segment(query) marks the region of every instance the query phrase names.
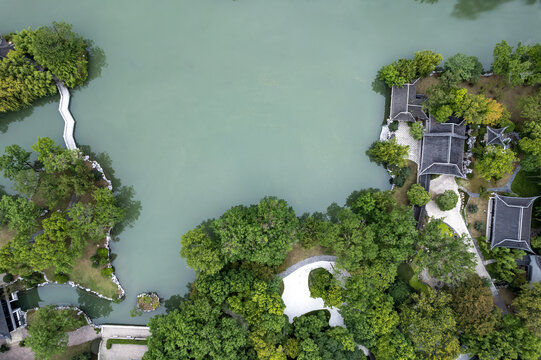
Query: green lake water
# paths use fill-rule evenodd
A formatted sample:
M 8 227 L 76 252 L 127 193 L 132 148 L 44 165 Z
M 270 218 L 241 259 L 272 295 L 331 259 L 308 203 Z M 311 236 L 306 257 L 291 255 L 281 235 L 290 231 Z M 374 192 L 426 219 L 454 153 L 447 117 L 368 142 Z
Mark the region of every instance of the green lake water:
M 79 304 L 101 323 L 146 323 L 149 315 L 132 319 L 129 314 L 138 292 L 156 291 L 164 298 L 184 293 L 194 274 L 179 256 L 181 234 L 209 217 L 216 217 L 232 205 L 254 203 L 267 194 L 285 198 L 297 212 L 324 210 L 333 200 L 341 204 L 352 190 L 368 187 L 389 188 L 385 170 L 369 162 L 364 150 L 378 137 L 385 110 L 385 97 L 373 90 L 372 83 L 380 66 L 400 57 L 410 57 L 416 50 L 431 49 L 449 57 L 459 51 L 479 57 L 488 68 L 494 44 L 502 39 L 529 43 L 541 41 L 541 3 L 523 0 L 441 0 L 436 5 L 408 0 L 172 0 L 146 1 L 0 0 L 2 15 L 0 34 L 62 20 L 74 24 L 74 30 L 91 40 L 100 50 L 92 58 L 91 79 L 87 85 L 72 92 L 71 110 L 77 121 L 75 140 L 109 156 L 117 178 L 125 186 L 131 186 L 142 207 L 138 219 L 118 236 L 120 241 L 112 243 L 115 270 L 128 294 L 125 302 L 115 305 L 66 286 L 46 286 L 25 296 L 27 304 Z M 50 98 L 29 111 L 0 116 L 0 148 L 15 142 L 28 147 L 41 135 L 61 141 L 63 122 L 57 110 L 57 98 Z

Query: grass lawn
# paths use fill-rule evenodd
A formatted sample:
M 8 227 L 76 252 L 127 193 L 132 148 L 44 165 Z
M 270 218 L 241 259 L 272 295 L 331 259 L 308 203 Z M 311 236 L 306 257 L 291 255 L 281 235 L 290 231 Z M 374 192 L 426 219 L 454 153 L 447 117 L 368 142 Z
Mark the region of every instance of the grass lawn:
M 314 256 L 323 255 L 333 255 L 331 250 L 318 245 L 310 249 L 305 249 L 299 244 L 294 244 L 291 251 L 287 254 L 286 258 L 282 264 L 277 268 L 277 274 L 284 271 L 291 266 L 303 260 Z
M 6 226 L 0 227 L 0 247 L 2 247 L 5 245 L 15 237 L 16 233 L 16 232 L 9 229 L 6 224 Z
M 103 265 L 96 268 L 92 267 L 91 257 L 96 254 L 98 247 L 99 246 L 91 241 L 89 241 L 83 251 L 82 257 L 78 258 L 69 276 L 69 280 L 88 288 L 110 298 L 115 299 L 120 295 L 119 290 L 116 284 L 112 282 L 111 278 L 103 276 L 100 271 L 105 267 Z M 43 270 L 49 280 L 54 281 L 55 279 L 55 268 L 53 267 Z M 105 240 L 99 244 L 100 248 L 104 246 Z
M 105 296 L 115 299 L 119 297 L 119 291 L 117 285 L 113 283 L 110 277 L 105 277 L 101 274 L 102 266 L 95 268 L 92 267 L 92 263 L 90 257 L 96 254 L 98 246 L 91 241 L 89 241 L 83 251 L 82 257 L 78 259 L 69 276 L 69 279 L 83 286 L 91 289 Z M 100 247 L 104 246 L 105 239 L 100 245 Z
M 486 188 L 484 189 L 501 187 L 507 184 L 516 168 L 516 166 L 513 172 L 505 174 L 503 178 L 499 180 L 495 181 L 488 181 L 481 177 L 476 170 L 472 170 L 474 175 L 472 179 L 464 179 L 456 178 L 457 184 L 464 187 L 470 192 L 477 193 L 481 193 L 481 187 Z
M 511 186 L 512 191 L 518 195 L 524 197 L 530 197 L 534 196 L 541 195 L 541 185 L 537 184 L 541 181 L 541 179 L 533 177 L 527 173 L 523 170 L 520 170 L 514 180 Z
M 416 163 L 408 159 L 407 165 L 410 170 L 410 172 L 403 186 L 399 187 L 395 186 L 393 190 L 393 195 L 399 204 L 406 206 L 410 206 L 409 201 L 407 196 L 407 192 L 411 186 L 413 184 L 417 182 L 417 169 L 418 167 Z
M 429 286 L 421 282 L 418 276 L 416 276 L 412 268 L 409 264 L 403 263 L 398 266 L 398 277 L 403 281 L 408 284 L 413 289 L 419 292 L 428 292 Z
M 74 356 L 76 356 L 82 354 L 86 352 L 91 352 L 91 349 L 93 341 L 91 341 L 79 345 L 73 346 L 67 348 L 66 351 L 61 354 L 60 354 L 53 356 L 51 360 L 72 360 Z M 92 360 L 93 360 L 97 359 L 97 355 L 92 354 Z
M 470 197 L 469 202 L 466 208 L 466 213 L 467 221 L 469 225 L 469 229 L 473 237 L 476 238 L 480 236 L 484 236 L 486 233 L 486 223 L 487 217 L 488 201 L 487 199 Z M 480 221 L 483 223 L 484 227 L 482 231 L 475 230 L 474 225 L 476 221 Z M 478 211 L 475 213 L 470 212 L 468 209 L 470 205 L 475 205 L 478 207 Z
M 108 339 L 106 343 L 106 348 L 109 349 L 111 348 L 113 344 L 123 344 L 142 345 L 147 345 L 147 340 L 123 339 Z

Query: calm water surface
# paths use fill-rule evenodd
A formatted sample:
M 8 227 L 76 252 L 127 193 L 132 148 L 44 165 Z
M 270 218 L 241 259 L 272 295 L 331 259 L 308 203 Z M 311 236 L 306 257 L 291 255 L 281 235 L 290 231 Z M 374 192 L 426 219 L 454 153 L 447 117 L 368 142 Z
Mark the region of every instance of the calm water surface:
M 203 220 L 221 214 L 225 209 L 240 203 L 253 203 L 269 193 L 287 199 L 297 212 L 324 210 L 333 200 L 341 203 L 352 190 L 367 187 L 389 188 L 384 170 L 369 162 L 363 151 L 378 137 L 386 99 L 371 88 L 378 67 L 400 57 L 406 57 L 420 49 L 432 49 L 449 56 L 459 51 L 478 56 L 486 66 L 490 64 L 492 49 L 498 40 L 541 42 L 541 5 L 518 0 L 441 1 L 434 5 L 405 0 L 242 0 L 144 1 L 0 0 L 3 15 L 0 29 L 3 33 L 63 20 L 101 49 L 92 59 L 92 80 L 84 87 L 74 91 L 71 109 L 77 121 L 76 141 L 91 146 L 92 151 L 108 153 L 122 186 L 132 186 L 143 208 L 134 226 L 123 231 L 111 248 L 119 255 L 113 263 L 128 296 L 123 304 L 110 304 L 65 286 L 49 286 L 30 293 L 26 300 L 31 304 L 66 303 L 79 304 L 100 322 L 145 323 L 149 315 L 134 319 L 128 315 L 139 292 L 154 290 L 165 298 L 184 293 L 194 274 L 178 255 L 180 235 Z M 40 136 L 49 136 L 60 142 L 63 125 L 55 97 L 26 112 L 0 116 L 0 147 L 13 143 L 29 146 Z

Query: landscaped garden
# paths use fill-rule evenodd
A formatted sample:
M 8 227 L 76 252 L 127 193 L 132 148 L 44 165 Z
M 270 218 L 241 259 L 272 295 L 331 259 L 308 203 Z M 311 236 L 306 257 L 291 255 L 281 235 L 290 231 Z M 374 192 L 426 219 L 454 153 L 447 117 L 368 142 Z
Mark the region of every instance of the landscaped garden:
M 96 173 L 89 162 L 83 159 L 78 150 L 71 151 L 62 148 L 48 138 L 40 138 L 32 148 L 36 154 L 27 151 L 16 145 L 6 147 L 5 154 L 0 157 L 0 169 L 6 177 L 12 181 L 19 195 L 15 196 L 4 195 L 0 201 L 0 221 L 3 226 L 3 237 L 0 252 L 0 271 L 27 278 L 34 273 L 44 272 L 49 280 L 64 283 L 70 280 L 110 298 L 117 298 L 121 295 L 118 286 L 111 280 L 110 253 L 105 247 L 107 234 L 124 216 L 123 210 L 116 205 L 116 200 L 111 190 L 106 187 L 100 173 Z

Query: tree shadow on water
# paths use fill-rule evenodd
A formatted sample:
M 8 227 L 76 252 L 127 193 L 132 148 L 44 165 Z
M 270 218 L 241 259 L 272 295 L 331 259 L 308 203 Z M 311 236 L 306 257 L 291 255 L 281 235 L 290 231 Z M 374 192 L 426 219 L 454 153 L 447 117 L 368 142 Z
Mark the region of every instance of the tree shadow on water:
M 474 20 L 478 18 L 481 13 L 489 12 L 495 10 L 503 4 L 511 2 L 516 0 L 457 0 L 452 11 L 451 16 L 461 19 Z M 541 0 L 520 0 L 527 5 L 533 5 L 539 3 L 541 4 Z M 437 4 L 439 0 L 414 0 L 418 3 Z
M 95 79 L 101 77 L 102 69 L 108 66 L 104 50 L 97 46 L 95 44 L 93 40 L 86 40 L 87 51 L 88 55 L 88 76 L 87 78 L 82 86 L 87 87 L 90 82 Z
M 0 133 L 5 133 L 9 130 L 9 125 L 15 122 L 19 122 L 32 115 L 35 108 L 54 102 L 60 101 L 58 95 L 51 95 L 37 100 L 30 106 L 15 112 L 0 113 Z
M 111 182 L 113 186 L 113 191 L 117 201 L 117 205 L 124 209 L 126 215 L 124 220 L 115 226 L 111 232 L 114 241 L 119 241 L 116 237 L 128 227 L 132 227 L 139 218 L 142 208 L 141 200 L 135 200 L 136 193 L 133 186 L 123 186 L 119 178 L 115 176 L 115 172 L 112 164 L 112 160 L 108 153 L 103 152 L 99 153 L 92 152 L 91 147 L 87 145 L 80 145 L 79 147 L 84 154 L 89 155 L 91 159 L 97 161 L 103 169 L 106 176 Z
M 89 293 L 81 289 L 77 289 L 78 297 L 78 307 L 85 312 L 88 316 L 92 318 L 96 318 L 105 317 L 109 315 L 113 310 L 111 301 L 104 299 Z
M 385 82 L 379 79 L 377 75 L 376 76 L 376 77 L 372 83 L 372 90 L 377 93 L 385 97 L 385 105 L 384 110 L 385 108 L 384 116 L 382 122 L 384 123 L 389 118 L 390 112 L 391 90 L 385 83 Z

